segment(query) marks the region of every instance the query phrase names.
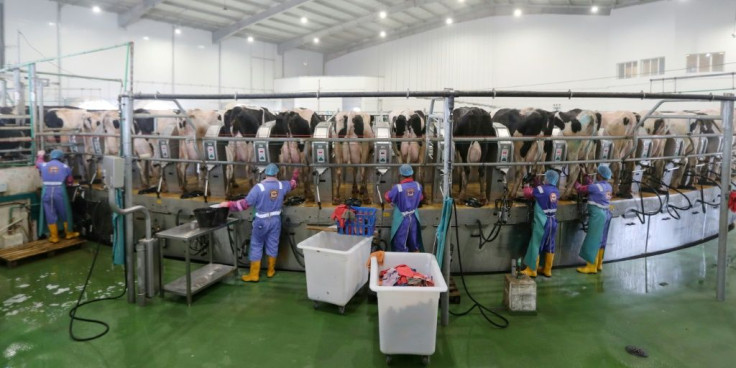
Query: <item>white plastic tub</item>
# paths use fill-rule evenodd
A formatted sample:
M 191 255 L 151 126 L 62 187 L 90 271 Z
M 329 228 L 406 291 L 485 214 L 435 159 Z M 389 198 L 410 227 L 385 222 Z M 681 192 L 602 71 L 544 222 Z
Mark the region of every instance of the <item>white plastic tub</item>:
M 380 349 L 382 353 L 386 354 L 389 361 L 392 354 L 400 354 L 423 355 L 426 363 L 435 351 L 439 295 L 448 289 L 436 259 L 434 255 L 425 253 L 408 253 L 386 252 L 383 265 L 379 267 L 375 258 L 371 258 L 370 289 L 377 293 L 378 302 Z M 378 286 L 380 271 L 396 266 L 405 264 L 418 272 L 432 276 L 435 287 L 412 287 Z
M 308 298 L 315 302 L 315 309 L 318 305 L 317 302 L 324 302 L 340 306 L 340 312 L 344 314 L 344 307 L 357 292 L 368 281 L 368 271 L 365 264 L 369 260 L 372 237 L 345 235 L 332 232 L 321 232 L 299 243 L 297 247 L 303 250 L 304 256 Z

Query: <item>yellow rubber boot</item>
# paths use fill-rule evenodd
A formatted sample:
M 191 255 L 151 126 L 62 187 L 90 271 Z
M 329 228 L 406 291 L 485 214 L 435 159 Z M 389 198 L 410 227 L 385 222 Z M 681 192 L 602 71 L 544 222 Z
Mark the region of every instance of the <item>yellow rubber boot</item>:
M 544 264 L 545 265 L 541 268 L 537 268 L 537 272 L 547 277 L 551 277 L 552 275 L 551 271 L 552 269 L 554 258 L 554 253 L 545 253 Z
M 243 275 L 241 279 L 245 282 L 258 282 L 259 280 L 259 276 L 261 264 L 261 261 L 251 261 L 250 264 L 250 271 L 248 275 Z
M 58 243 L 59 241 L 58 230 L 58 226 L 55 224 L 50 224 L 49 223 L 48 228 L 50 232 L 49 242 L 54 243 Z
M 606 249 L 601 248 L 598 252 L 596 262 L 597 269 L 599 272 L 602 271 L 602 267 L 605 250 Z
M 585 274 L 596 274 L 597 272 L 597 268 L 596 264 L 587 263 L 584 267 L 577 268 L 577 272 Z
M 275 274 L 275 270 L 276 258 L 274 257 L 270 257 L 269 255 L 268 260 L 267 278 L 272 278 Z
M 79 237 L 80 233 L 71 231 L 70 232 L 67 221 L 63 223 L 65 234 L 65 238 L 68 239 L 72 239 L 78 237 Z
M 524 269 L 519 272 L 530 277 L 535 278 L 537 277 L 537 270 L 539 263 L 539 257 L 537 257 L 536 264 L 534 267 L 530 266 L 528 266 Z

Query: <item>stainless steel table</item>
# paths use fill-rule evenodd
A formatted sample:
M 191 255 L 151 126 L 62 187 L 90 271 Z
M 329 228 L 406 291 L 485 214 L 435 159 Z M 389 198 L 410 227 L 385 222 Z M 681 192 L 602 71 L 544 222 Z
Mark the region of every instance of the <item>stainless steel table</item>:
M 232 272 L 237 270 L 237 258 L 232 242 L 232 238 L 228 237 L 231 243 L 230 247 L 233 252 L 233 266 L 213 263 L 213 252 L 212 245 L 214 241 L 213 233 L 217 230 L 225 228 L 229 228 L 232 224 L 238 223 L 240 219 L 232 218 L 228 218 L 224 224 L 214 227 L 198 227 L 191 222 L 156 233 L 156 237 L 164 239 L 180 240 L 187 243 L 185 250 L 186 273 L 185 275 L 161 287 L 161 293 L 163 297 L 164 291 L 182 296 L 186 296 L 188 305 L 191 305 L 192 299 L 192 295 L 223 279 Z M 209 236 L 209 264 L 206 265 L 192 272 L 189 250 L 191 243 L 196 239 L 203 236 Z

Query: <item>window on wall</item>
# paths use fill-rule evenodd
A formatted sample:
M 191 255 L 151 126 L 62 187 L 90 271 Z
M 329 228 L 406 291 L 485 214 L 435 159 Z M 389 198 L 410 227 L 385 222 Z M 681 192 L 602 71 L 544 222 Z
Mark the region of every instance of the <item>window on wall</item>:
M 644 76 L 663 75 L 665 71 L 665 61 L 664 57 L 659 57 L 657 58 L 645 59 L 641 60 L 640 76 Z
M 725 52 L 708 52 L 710 53 L 690 54 L 686 55 L 686 71 L 689 73 L 697 73 L 720 72 L 724 71 Z
M 631 62 L 618 63 L 618 79 L 624 79 L 633 78 L 638 75 L 638 61 L 629 61 Z

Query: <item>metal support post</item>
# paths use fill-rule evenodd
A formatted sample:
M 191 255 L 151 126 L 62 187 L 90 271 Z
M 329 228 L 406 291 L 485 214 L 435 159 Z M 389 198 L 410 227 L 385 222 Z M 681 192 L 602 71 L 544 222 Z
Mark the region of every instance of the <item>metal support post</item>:
M 30 64 L 28 67 L 29 98 L 29 102 L 30 128 L 31 137 L 35 139 L 34 131 L 34 127 L 39 121 L 37 106 L 37 89 L 38 85 L 36 83 L 36 64 Z M 36 140 L 34 139 L 31 142 L 31 157 L 36 151 Z M 25 112 L 20 112 L 19 110 L 18 114 L 24 114 Z
M 124 190 L 124 207 L 127 208 L 133 207 L 132 159 L 132 145 L 131 128 L 133 125 L 133 99 L 129 95 L 121 97 L 122 124 L 121 129 L 122 155 L 124 159 L 124 169 L 125 173 Z M 127 297 L 129 303 L 135 303 L 136 299 L 135 288 L 135 260 L 133 256 L 134 252 L 133 218 L 129 215 L 125 217 L 125 247 L 126 281 L 128 286 Z
M 443 179 L 442 186 L 444 195 L 443 200 L 451 196 L 450 187 L 451 189 L 452 171 L 451 157 L 452 145 L 451 113 L 454 107 L 454 96 L 451 94 L 444 99 L 444 142 L 443 159 L 444 163 L 443 170 Z M 444 248 L 443 265 L 443 275 L 447 285 L 450 285 L 451 247 L 448 242 Z M 445 326 L 449 325 L 449 291 L 441 293 L 441 311 L 442 309 L 441 324 Z M 448 230 L 444 236 L 448 237 L 450 232 Z
M 729 213 L 728 205 L 731 179 L 731 166 L 733 135 L 733 121 L 734 101 L 723 101 L 721 105 L 723 132 L 723 150 L 721 164 L 721 198 L 719 218 L 719 229 L 718 244 L 716 296 L 718 301 L 725 301 L 725 288 L 726 278 Z M 733 96 L 733 94 L 725 94 L 728 96 Z

